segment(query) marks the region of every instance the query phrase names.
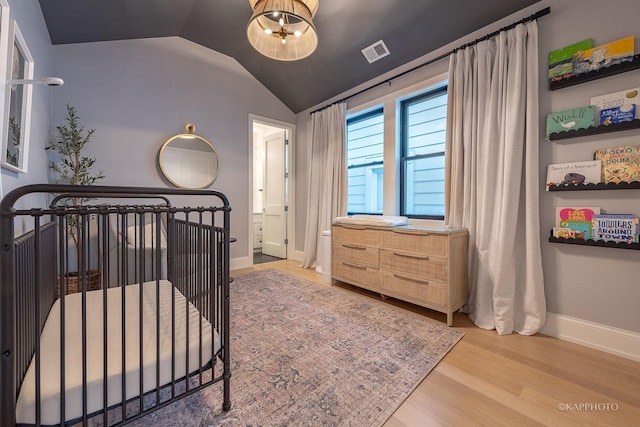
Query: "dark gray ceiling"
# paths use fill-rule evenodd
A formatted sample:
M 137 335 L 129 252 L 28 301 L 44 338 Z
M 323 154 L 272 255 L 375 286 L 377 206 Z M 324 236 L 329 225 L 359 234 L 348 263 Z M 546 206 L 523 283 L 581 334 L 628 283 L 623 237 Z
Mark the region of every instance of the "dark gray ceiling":
M 269 59 L 256 52 L 248 42 L 245 33 L 251 10 L 248 0 L 39 0 L 53 45 L 60 44 L 171 36 L 179 36 L 234 58 L 292 110 L 297 113 L 432 51 L 540 0 L 321 0 L 314 22 L 319 36 L 319 47 L 310 57 L 294 62 L 281 62 Z M 381 39 L 384 40 L 391 54 L 369 65 L 360 50 Z

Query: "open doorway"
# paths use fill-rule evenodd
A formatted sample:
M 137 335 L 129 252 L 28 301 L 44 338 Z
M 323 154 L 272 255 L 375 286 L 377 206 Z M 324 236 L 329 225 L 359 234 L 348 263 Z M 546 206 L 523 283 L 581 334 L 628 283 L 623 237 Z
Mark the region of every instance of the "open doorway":
M 252 182 L 252 210 L 251 214 L 252 222 L 252 244 L 253 264 L 275 261 L 289 258 L 289 251 L 290 231 L 292 222 L 290 206 L 291 183 L 290 144 L 293 129 L 292 125 L 288 125 L 266 119 L 252 117 L 252 149 L 253 153 Z

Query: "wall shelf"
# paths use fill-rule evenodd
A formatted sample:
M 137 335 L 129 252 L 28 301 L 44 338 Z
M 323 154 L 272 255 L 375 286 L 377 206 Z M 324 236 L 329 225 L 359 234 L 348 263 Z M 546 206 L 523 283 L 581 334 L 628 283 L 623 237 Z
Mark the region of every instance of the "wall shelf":
M 630 243 L 622 242 L 604 241 L 600 240 L 596 241 L 591 239 L 586 240 L 576 239 L 556 238 L 558 237 L 549 236 L 549 242 L 554 243 L 568 244 L 586 246 L 593 246 L 613 248 L 624 249 L 636 250 L 640 250 L 640 243 Z
M 563 132 L 551 133 L 548 140 L 552 141 L 573 138 L 591 135 L 601 134 L 614 132 L 635 129 L 640 129 L 640 119 L 636 119 L 632 121 L 619 123 L 613 123 L 609 125 L 592 126 L 588 128 L 564 131 Z
M 640 69 L 640 54 L 638 54 L 633 57 L 632 61 L 629 61 L 596 70 L 576 76 L 572 76 L 561 80 L 549 82 L 549 90 L 553 91 L 586 82 L 606 77 L 615 75 L 629 71 Z
M 605 190 L 628 189 L 640 189 L 640 182 L 636 181 L 631 182 L 609 183 L 598 183 L 576 184 L 552 185 L 549 187 L 549 191 L 574 191 L 597 190 Z

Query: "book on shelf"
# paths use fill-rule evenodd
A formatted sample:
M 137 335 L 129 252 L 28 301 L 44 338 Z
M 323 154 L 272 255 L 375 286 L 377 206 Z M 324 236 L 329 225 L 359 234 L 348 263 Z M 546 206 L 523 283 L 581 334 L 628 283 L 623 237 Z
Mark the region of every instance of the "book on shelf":
M 595 107 L 591 105 L 547 114 L 546 135 L 546 139 L 549 140 L 551 133 L 565 132 L 565 131 L 588 128 L 594 126 L 595 126 Z
M 592 220 L 594 216 L 600 213 L 600 207 L 556 207 L 556 211 L 554 233 L 554 237 L 561 237 L 559 236 L 555 236 L 556 228 L 561 229 L 569 229 L 573 231 L 573 237 L 564 237 L 567 238 L 574 238 L 583 240 L 592 239 Z M 563 230 L 556 230 L 560 233 L 570 234 Z
M 627 105 L 600 110 L 599 120 L 599 124 L 606 126 L 617 123 L 628 122 L 635 120 L 636 116 L 636 105 L 635 104 L 631 105 Z
M 631 119 L 631 120 L 640 118 L 640 110 L 637 105 L 640 104 L 640 87 L 625 90 L 593 97 L 590 100 L 590 104 L 596 108 L 596 115 L 599 119 L 598 125 L 603 124 L 607 124 L 603 121 L 602 112 L 606 110 L 618 108 L 618 111 L 625 113 L 625 120 Z M 633 109 L 633 114 L 628 113 Z
M 576 233 L 573 229 L 561 227 L 553 227 L 552 233 L 553 237 L 566 239 L 575 238 Z
M 593 240 L 613 241 L 616 242 L 635 243 L 639 243 L 639 220 L 638 215 L 632 214 L 597 214 L 592 217 L 592 236 Z
M 601 174 L 601 181 L 605 183 L 614 183 L 640 181 L 640 145 L 630 145 L 611 148 L 598 149 L 594 154 L 594 159 L 602 161 Z
M 577 162 L 558 164 L 549 164 L 547 169 L 546 190 L 548 191 L 550 186 L 555 185 L 571 185 L 593 183 L 597 183 L 601 182 L 602 168 L 602 160 L 594 160 L 592 161 Z
M 551 81 L 556 81 L 571 77 L 573 74 L 573 57 L 577 52 L 587 50 L 593 47 L 593 39 L 586 39 L 568 46 L 549 52 L 548 59 L 548 79 Z
M 576 76 L 605 68 L 625 62 L 632 61 L 634 56 L 634 36 L 629 36 L 603 45 L 594 47 L 589 49 L 576 52 L 573 57 L 572 71 Z
M 590 221 L 560 221 L 560 225 L 559 228 L 572 230 L 574 234 L 573 238 L 583 240 L 587 240 L 592 238 L 591 233 L 592 225 Z

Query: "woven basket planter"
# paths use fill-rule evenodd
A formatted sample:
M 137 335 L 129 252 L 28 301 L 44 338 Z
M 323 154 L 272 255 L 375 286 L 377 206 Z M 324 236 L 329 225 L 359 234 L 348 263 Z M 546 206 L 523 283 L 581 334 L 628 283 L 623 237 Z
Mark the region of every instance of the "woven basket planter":
M 66 274 L 66 295 L 82 291 L 81 286 L 82 286 L 80 278 L 77 272 L 75 272 Z M 90 270 L 86 272 L 86 290 L 88 291 L 100 289 L 100 272 L 97 270 Z M 60 297 L 62 283 L 61 277 L 58 277 L 56 284 L 56 298 Z

